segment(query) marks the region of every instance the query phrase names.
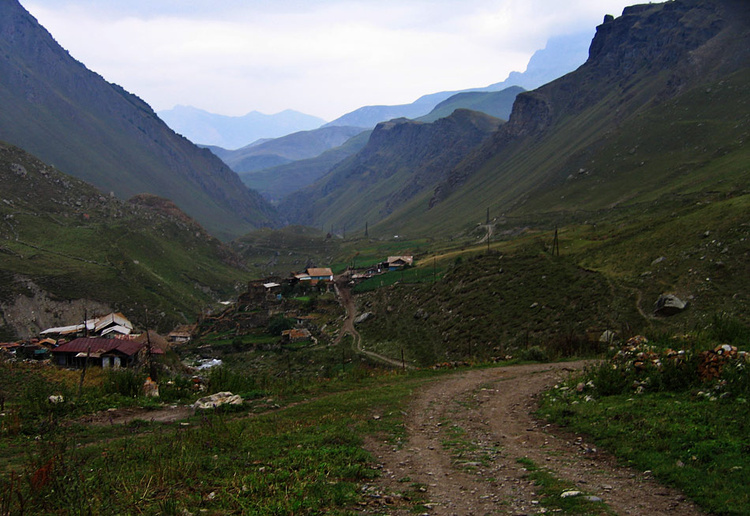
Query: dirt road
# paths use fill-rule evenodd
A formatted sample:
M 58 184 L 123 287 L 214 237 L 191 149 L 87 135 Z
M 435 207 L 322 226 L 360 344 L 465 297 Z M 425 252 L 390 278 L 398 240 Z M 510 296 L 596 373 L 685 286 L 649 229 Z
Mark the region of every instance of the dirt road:
M 540 514 L 552 511 L 541 505 L 533 483 L 526 478 L 526 469 L 517 459 L 530 459 L 538 467 L 549 470 L 554 477 L 573 483 L 583 496 L 596 496 L 618 515 L 671 515 L 690 516 L 702 514 L 678 492 L 660 485 L 650 478 L 649 473 L 617 466 L 615 460 L 578 436 L 568 434 L 534 419 L 535 397 L 584 364 L 579 363 L 526 365 L 468 372 L 431 384 L 416 394 L 406 417 L 408 440 L 401 448 L 388 443 L 371 441 L 366 445 L 376 458 L 384 475 L 370 489 L 375 499 L 397 501 L 371 509 L 374 513 L 409 514 L 407 506 L 399 506 L 398 496 L 389 496 L 403 491 L 411 485 L 421 485 L 428 499 L 429 515 L 505 515 Z

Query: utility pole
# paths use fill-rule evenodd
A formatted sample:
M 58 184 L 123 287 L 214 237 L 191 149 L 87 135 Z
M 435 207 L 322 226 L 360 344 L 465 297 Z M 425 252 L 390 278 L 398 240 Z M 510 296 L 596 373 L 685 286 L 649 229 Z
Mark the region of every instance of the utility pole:
M 558 229 L 556 225 L 554 236 L 553 247 L 552 252 L 553 256 L 558 256 L 559 258 L 559 246 L 558 233 Z

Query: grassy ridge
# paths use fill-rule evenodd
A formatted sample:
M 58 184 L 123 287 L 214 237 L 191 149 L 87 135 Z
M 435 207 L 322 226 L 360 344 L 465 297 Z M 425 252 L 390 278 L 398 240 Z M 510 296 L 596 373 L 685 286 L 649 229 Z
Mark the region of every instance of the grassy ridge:
M 30 280 L 54 301 L 83 300 L 95 301 L 123 311 L 137 321 L 144 322 L 146 309 L 152 312 L 152 319 L 164 329 L 171 329 L 175 322 L 191 320 L 201 308 L 211 304 L 221 297 L 234 297 L 236 284 L 244 283 L 245 274 L 237 257 L 230 251 L 167 201 L 140 201 L 127 203 L 103 195 L 91 186 L 62 174 L 15 148 L 3 146 L 0 150 L 0 175 L 4 186 L 0 214 L 5 223 L 0 228 L 0 267 L 4 283 L 3 303 L 14 304 L 17 295 L 33 296 L 25 280 Z

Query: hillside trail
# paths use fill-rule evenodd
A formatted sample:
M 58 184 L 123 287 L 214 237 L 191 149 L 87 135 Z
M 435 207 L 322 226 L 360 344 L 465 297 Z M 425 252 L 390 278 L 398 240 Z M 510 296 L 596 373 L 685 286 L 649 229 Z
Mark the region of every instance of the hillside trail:
M 405 417 L 407 439 L 401 446 L 371 438 L 365 445 L 376 459 L 382 475 L 365 489 L 372 500 L 364 511 L 374 514 L 411 514 L 409 505 L 398 494 L 421 485 L 429 515 L 527 515 L 553 512 L 540 504 L 536 488 L 519 459 L 531 460 L 537 467 L 547 470 L 556 478 L 569 482 L 584 496 L 595 496 L 613 512 L 622 515 L 669 515 L 692 516 L 703 514 L 678 491 L 659 484 L 646 472 L 620 466 L 613 457 L 599 450 L 584 437 L 571 434 L 535 418 L 538 395 L 584 366 L 584 362 L 523 365 L 464 372 L 429 384 L 415 392 Z
M 348 276 L 342 275 L 335 278 L 334 287 L 339 301 L 346 311 L 346 317 L 338 336 L 334 342 L 334 345 L 338 344 L 345 335 L 350 334 L 354 341 L 354 347 L 357 352 L 365 355 L 376 361 L 384 363 L 394 367 L 412 369 L 413 366 L 404 362 L 367 350 L 363 348 L 361 336 L 355 327 L 356 311 L 356 304 L 353 296 L 347 284 L 348 280 Z

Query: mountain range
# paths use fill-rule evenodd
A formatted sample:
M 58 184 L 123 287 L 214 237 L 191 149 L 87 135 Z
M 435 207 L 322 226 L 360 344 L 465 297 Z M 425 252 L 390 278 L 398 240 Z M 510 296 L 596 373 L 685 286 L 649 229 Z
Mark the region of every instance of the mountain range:
M 228 239 L 256 228 L 276 224 L 276 212 L 260 195 L 246 188 L 237 175 L 208 150 L 201 149 L 172 131 L 145 102 L 116 85 L 108 82 L 71 57 L 33 17 L 15 0 L 4 0 L 0 7 L 0 139 L 19 146 L 61 170 L 89 182 L 103 191 L 125 198 L 142 193 L 156 194 L 170 199 L 217 236 Z
M 258 141 L 236 150 L 229 150 L 213 147 L 208 147 L 237 173 L 252 172 L 300 160 L 313 158 L 328 150 L 342 145 L 351 138 L 364 131 L 361 127 L 333 126 L 307 131 L 301 131 L 277 138 Z
M 575 71 L 534 90 L 517 95 L 509 121 L 464 154 L 461 160 L 429 178 L 437 182 L 422 185 L 405 198 L 392 183 L 392 170 L 404 166 L 423 150 L 417 145 L 380 141 L 386 146 L 377 151 L 394 159 L 387 167 L 367 168 L 366 181 L 353 172 L 373 150 L 369 146 L 340 164 L 316 183 L 282 201 L 280 208 L 291 223 L 306 223 L 320 227 L 347 227 L 347 231 L 369 227 L 371 234 L 449 235 L 469 231 L 485 218 L 486 210 L 515 224 L 577 216 L 582 211 L 638 209 L 643 203 L 693 194 L 698 185 L 709 190 L 726 191 L 729 176 L 737 189 L 747 182 L 747 172 L 743 167 L 747 110 L 733 108 L 744 96 L 742 82 L 747 76 L 750 48 L 748 41 L 748 3 L 735 0 L 680 0 L 661 4 L 649 4 L 626 8 L 620 17 L 607 16 L 595 32 L 586 63 Z M 373 138 L 385 128 L 407 123 L 401 120 L 374 131 Z M 714 158 L 719 151 L 723 157 L 721 166 Z M 351 185 L 358 184 L 359 194 Z
M 511 72 L 506 80 L 485 87 L 454 91 L 446 91 L 424 95 L 411 104 L 385 106 L 381 105 L 363 107 L 346 114 L 326 124 L 328 126 L 342 125 L 372 128 L 378 123 L 396 118 L 418 118 L 427 115 L 440 103 L 458 94 L 473 92 L 498 92 L 515 86 L 531 90 L 570 72 L 582 64 L 586 58 L 586 50 L 591 39 L 590 31 L 573 34 L 551 38 L 545 48 L 537 51 L 533 54 L 524 72 Z
M 177 105 L 174 109 L 158 111 L 158 116 L 177 132 L 197 144 L 215 146 L 231 150 L 246 146 L 260 140 L 285 136 L 292 133 L 315 129 L 326 123 L 323 119 L 292 110 L 285 110 L 279 113 L 269 115 L 254 111 L 242 116 L 228 116 L 211 113 L 194 107 Z

